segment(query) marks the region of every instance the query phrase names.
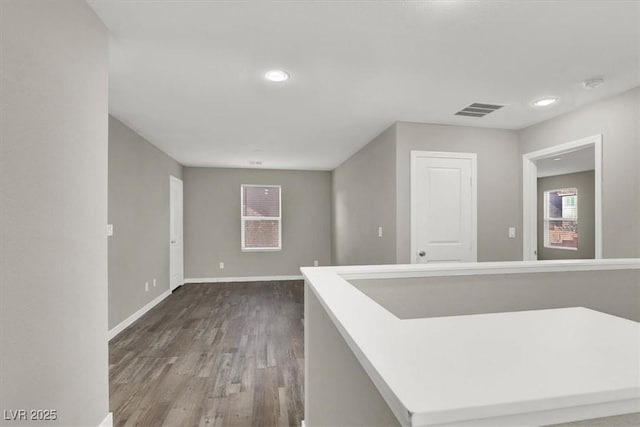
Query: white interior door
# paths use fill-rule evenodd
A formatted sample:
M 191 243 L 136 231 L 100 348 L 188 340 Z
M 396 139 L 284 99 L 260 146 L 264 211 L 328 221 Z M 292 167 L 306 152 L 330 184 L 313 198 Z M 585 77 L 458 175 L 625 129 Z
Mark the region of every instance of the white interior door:
M 477 262 L 477 237 L 476 158 L 476 153 L 451 153 L 412 151 L 411 188 L 411 239 L 412 263 L 443 262 Z
M 183 182 L 179 179 L 172 176 L 170 178 L 170 291 L 183 284 L 184 277 L 183 268 Z

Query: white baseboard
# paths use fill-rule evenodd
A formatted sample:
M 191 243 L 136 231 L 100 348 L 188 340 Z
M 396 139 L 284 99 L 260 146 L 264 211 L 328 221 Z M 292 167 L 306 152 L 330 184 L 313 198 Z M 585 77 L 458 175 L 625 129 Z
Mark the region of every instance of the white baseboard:
M 102 422 L 97 426 L 99 427 L 113 427 L 113 413 L 109 412 Z
M 164 299 L 171 294 L 171 290 L 167 290 L 144 306 L 112 329 L 108 331 L 108 340 L 112 339 L 129 326 Z
M 209 283 L 232 282 L 239 282 L 262 281 L 273 281 L 296 280 L 302 280 L 304 276 L 300 275 L 283 275 L 279 276 L 256 276 L 234 277 L 221 277 L 199 278 L 188 278 L 184 279 L 184 284 L 195 283 Z

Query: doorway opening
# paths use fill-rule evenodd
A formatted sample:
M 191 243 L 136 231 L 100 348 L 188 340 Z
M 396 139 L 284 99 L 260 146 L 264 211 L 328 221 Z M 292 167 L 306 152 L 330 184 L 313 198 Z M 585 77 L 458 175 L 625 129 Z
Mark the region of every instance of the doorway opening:
M 581 258 L 602 258 L 602 134 L 589 137 L 523 155 L 523 260 Z

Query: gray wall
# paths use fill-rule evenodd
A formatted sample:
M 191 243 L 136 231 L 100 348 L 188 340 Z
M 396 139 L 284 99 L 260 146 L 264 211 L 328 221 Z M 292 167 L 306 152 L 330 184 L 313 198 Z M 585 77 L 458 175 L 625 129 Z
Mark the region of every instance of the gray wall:
M 521 224 L 518 180 L 520 156 L 516 131 L 398 122 L 389 128 L 333 171 L 333 210 L 334 261 L 336 265 L 410 263 L 410 150 L 465 152 L 478 153 L 478 261 L 521 260 L 521 239 L 519 231 L 516 239 L 508 239 L 508 227 Z M 376 237 L 378 225 L 383 225 L 383 238 Z
M 573 307 L 584 307 L 636 321 L 640 321 L 640 270 L 613 270 L 605 271 L 538 273 L 438 277 L 350 280 L 353 285 L 398 317 L 403 319 L 530 310 Z
M 342 265 L 365 264 L 394 264 L 396 260 L 396 202 L 395 125 L 393 125 L 348 159 L 333 171 L 332 195 L 333 199 L 333 248 L 334 264 Z M 383 226 L 382 238 L 378 237 L 378 226 Z
M 55 409 L 59 413 L 55 422 L 32 421 L 32 425 L 97 426 L 108 414 L 107 309 L 107 128 L 108 106 L 108 37 L 106 29 L 83 0 L 2 0 L 0 4 L 0 97 L 2 101 L 0 119 L 0 368 L 0 411 L 23 409 Z
M 640 147 L 640 88 L 636 88 L 622 94 L 592 104 L 575 111 L 530 127 L 519 132 L 521 152 L 523 154 L 597 134 L 603 134 L 603 181 L 602 185 L 603 197 L 603 257 L 608 258 L 640 257 L 640 192 L 636 189 L 640 188 L 640 179 L 638 163 Z
M 397 263 L 410 263 L 410 151 L 415 150 L 477 153 L 478 247 L 478 261 L 509 261 L 522 259 L 522 247 L 521 232 L 517 230 L 516 239 L 508 239 L 508 227 L 521 225 L 521 204 L 519 200 L 520 189 L 518 179 L 520 159 L 517 136 L 514 131 L 467 127 L 397 122 L 397 182 Z
M 308 283 L 305 283 L 304 302 L 305 356 L 305 406 L 305 425 L 310 427 L 333 426 L 392 427 L 401 425 L 378 390 L 333 323 Z
M 182 166 L 111 115 L 109 121 L 109 185 L 108 222 L 114 225 L 114 235 L 109 238 L 109 329 L 114 327 L 155 298 L 169 289 L 169 175 L 182 178 Z M 145 282 L 149 282 L 149 291 L 145 292 Z M 155 277 L 157 282 L 155 289 L 152 284 Z
M 333 174 L 333 196 L 334 202 L 333 223 L 335 264 L 410 263 L 410 150 L 465 152 L 478 153 L 478 261 L 505 261 L 522 259 L 522 154 L 598 134 L 603 134 L 603 254 L 605 258 L 640 257 L 640 151 L 640 87 L 519 131 L 398 122 L 338 167 Z M 392 224 L 395 220 L 396 232 L 391 234 L 386 227 L 383 239 L 375 239 L 378 223 Z M 396 167 L 389 165 L 389 148 L 395 144 Z M 516 239 L 508 239 L 508 226 L 516 226 Z M 381 193 L 379 198 L 372 189 L 377 187 Z M 394 247 L 396 251 L 395 260 L 390 253 Z M 395 182 L 395 191 L 389 187 L 390 182 Z M 391 207 L 394 202 L 397 206 L 394 214 Z
M 537 210 L 537 229 L 538 237 L 537 252 L 539 260 L 568 259 L 593 259 L 595 255 L 595 195 L 594 191 L 595 177 L 594 171 L 583 172 L 539 178 L 537 184 Z M 544 247 L 544 192 L 550 190 L 576 187 L 578 191 L 578 247 L 576 251 Z
M 314 260 L 318 260 L 320 265 L 329 265 L 331 260 L 331 172 L 211 168 L 199 168 L 185 167 L 184 172 L 184 222 L 185 278 L 203 278 L 287 275 L 299 275 L 301 266 L 312 266 Z M 240 190 L 242 184 L 269 184 L 282 186 L 282 250 L 274 252 L 241 252 Z M 219 270 L 219 262 L 224 262 L 225 268 Z

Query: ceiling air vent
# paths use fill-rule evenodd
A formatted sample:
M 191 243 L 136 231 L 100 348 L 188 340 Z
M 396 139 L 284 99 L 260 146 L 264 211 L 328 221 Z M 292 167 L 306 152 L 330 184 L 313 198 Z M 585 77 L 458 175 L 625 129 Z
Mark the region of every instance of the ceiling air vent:
M 505 105 L 499 105 L 479 103 L 473 103 L 468 106 L 457 112 L 455 115 L 473 117 L 483 117 L 503 107 Z

